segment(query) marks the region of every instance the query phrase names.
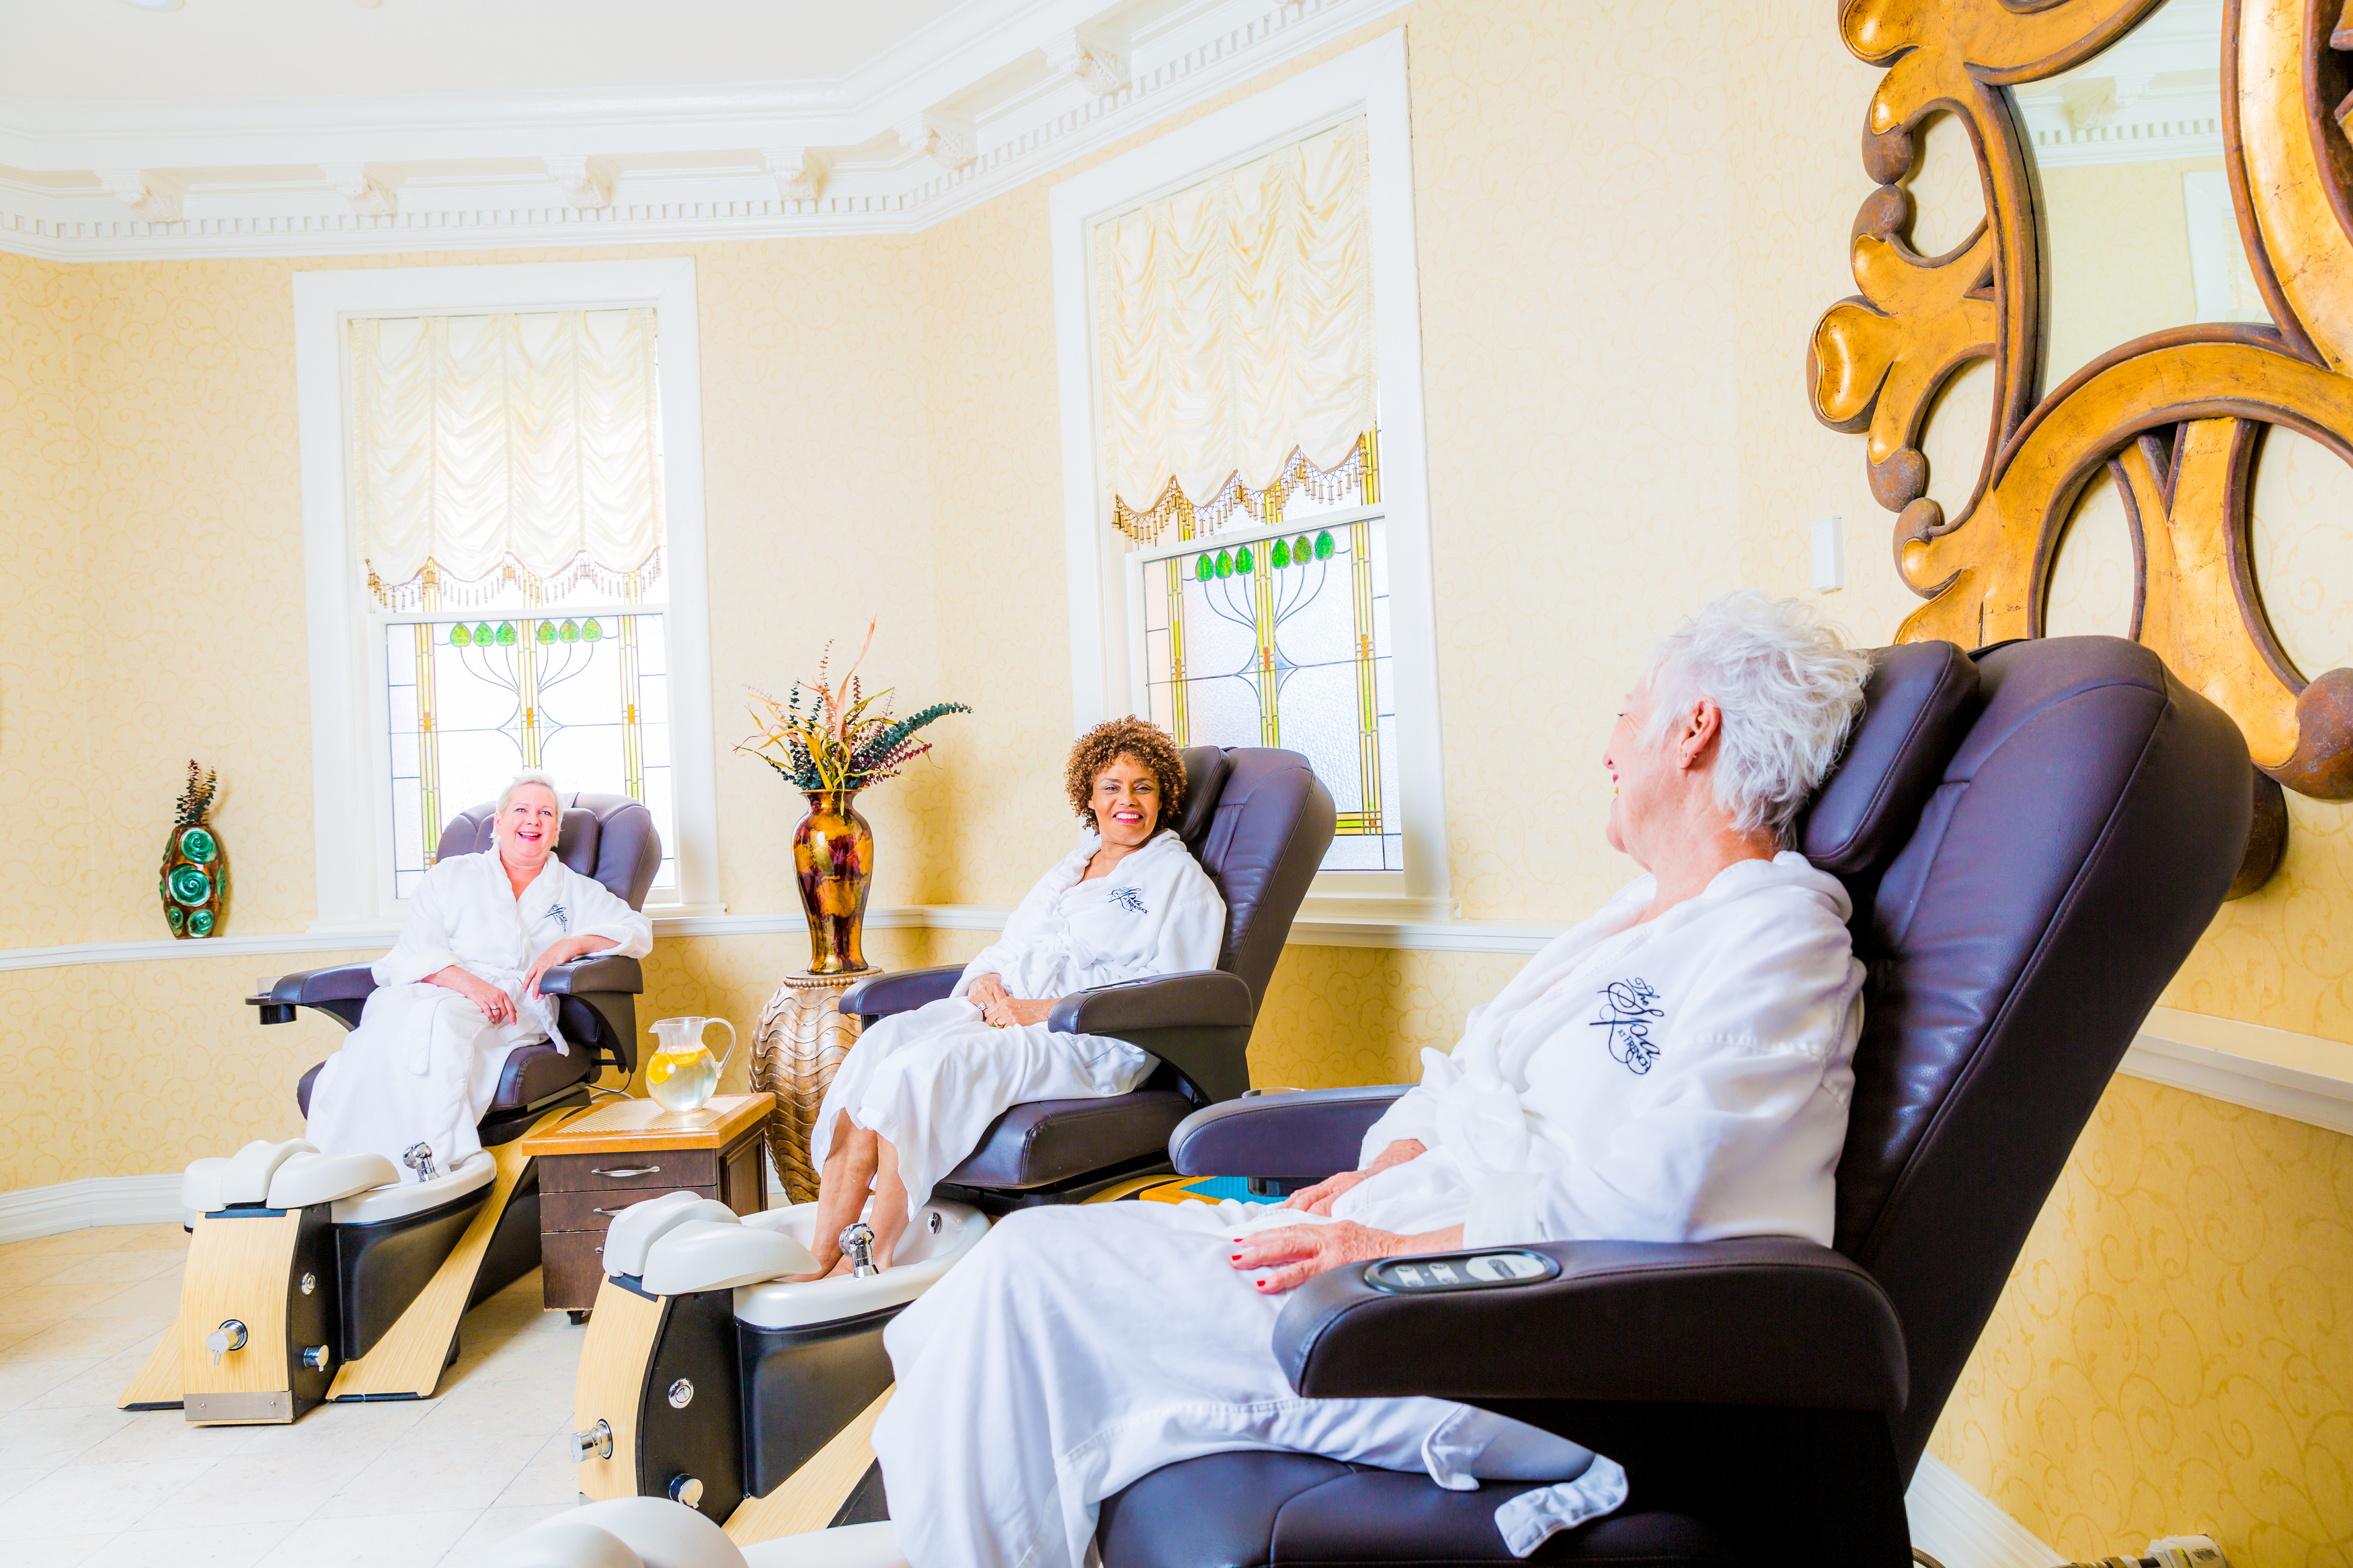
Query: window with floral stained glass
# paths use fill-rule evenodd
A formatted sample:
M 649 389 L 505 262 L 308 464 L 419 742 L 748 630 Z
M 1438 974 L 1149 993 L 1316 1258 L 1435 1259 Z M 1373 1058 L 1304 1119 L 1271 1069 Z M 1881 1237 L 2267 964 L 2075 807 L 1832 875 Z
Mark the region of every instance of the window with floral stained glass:
M 1183 745 L 1276 746 L 1302 752 L 1334 796 L 1337 816 L 1335 839 L 1322 864 L 1325 871 L 1403 871 L 1404 857 L 1385 525 L 1377 500 L 1377 469 L 1361 464 L 1324 487 L 1324 498 L 1300 492 L 1291 506 L 1261 507 L 1253 526 L 1226 527 L 1207 539 L 1192 538 L 1191 518 L 1179 515 L 1175 541 L 1132 552 L 1132 625 L 1142 626 L 1144 710 Z
M 1453 909 L 1446 842 L 1406 63 L 1401 35 L 1375 39 L 1072 176 L 1051 192 L 1070 590 L 1073 717 L 1079 728 L 1126 711 L 1150 717 L 1186 744 L 1299 752 L 1333 795 L 1338 821 L 1305 913 L 1346 921 L 1448 919 Z
M 665 851 L 649 899 L 677 900 L 677 816 L 671 770 L 659 407 L 650 310 L 355 320 L 350 323 L 355 399 L 352 461 L 363 563 L 381 643 L 381 698 L 389 792 L 393 895 L 406 900 L 433 862 L 442 827 L 455 813 L 491 800 L 519 769 L 544 769 L 564 791 L 628 795 L 652 809 Z

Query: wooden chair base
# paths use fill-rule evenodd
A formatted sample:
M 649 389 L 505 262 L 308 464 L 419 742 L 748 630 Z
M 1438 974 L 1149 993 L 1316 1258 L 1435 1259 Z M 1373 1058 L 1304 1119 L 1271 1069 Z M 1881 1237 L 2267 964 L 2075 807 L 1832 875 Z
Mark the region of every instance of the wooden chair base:
M 337 1373 L 326 1397 L 332 1402 L 431 1397 L 445 1369 L 454 1362 L 458 1330 L 498 1227 L 533 1158 L 522 1152 L 525 1139 L 516 1139 L 491 1149 L 496 1174 L 489 1194 L 454 1248 L 417 1298 L 364 1358 L 347 1363 Z M 550 1112 L 533 1129 L 572 1112 L 567 1109 Z
M 739 1546 L 828 1528 L 876 1459 L 871 1446 L 872 1432 L 896 1385 L 885 1391 L 810 1458 L 765 1498 L 746 1498 L 727 1521 L 724 1532 Z
M 192 1425 L 280 1424 L 292 1421 L 324 1395 L 332 1353 L 332 1237 L 327 1205 L 291 1210 L 231 1210 L 199 1216 L 195 1226 L 179 1313 L 119 1401 L 120 1409 L 180 1408 Z

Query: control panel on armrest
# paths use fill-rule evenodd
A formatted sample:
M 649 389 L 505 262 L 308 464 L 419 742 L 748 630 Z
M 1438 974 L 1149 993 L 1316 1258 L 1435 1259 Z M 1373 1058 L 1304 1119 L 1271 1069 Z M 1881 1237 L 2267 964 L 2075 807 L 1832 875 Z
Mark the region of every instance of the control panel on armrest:
M 1366 1266 L 1362 1272 L 1365 1282 L 1378 1291 L 1410 1294 L 1508 1288 L 1555 1279 L 1562 1272 L 1558 1262 L 1548 1257 L 1521 1249 L 1480 1253 L 1463 1257 L 1389 1258 Z

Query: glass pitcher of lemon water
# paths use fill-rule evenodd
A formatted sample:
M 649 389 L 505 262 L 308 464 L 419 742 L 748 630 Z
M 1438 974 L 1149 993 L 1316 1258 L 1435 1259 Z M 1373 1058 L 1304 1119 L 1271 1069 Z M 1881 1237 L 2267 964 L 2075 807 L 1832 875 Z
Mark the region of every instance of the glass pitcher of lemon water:
M 736 1036 L 731 1023 L 721 1017 L 683 1016 L 655 1021 L 649 1031 L 659 1039 L 646 1070 L 649 1093 L 664 1110 L 677 1114 L 697 1111 L 711 1099 L 735 1048 Z M 715 1062 L 702 1039 L 707 1027 L 714 1024 L 725 1028 L 729 1037 L 725 1057 Z

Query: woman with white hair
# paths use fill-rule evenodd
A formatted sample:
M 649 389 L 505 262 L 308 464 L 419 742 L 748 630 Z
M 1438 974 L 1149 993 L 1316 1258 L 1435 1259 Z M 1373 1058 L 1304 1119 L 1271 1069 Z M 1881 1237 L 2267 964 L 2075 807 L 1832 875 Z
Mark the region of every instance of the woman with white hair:
M 1624 1472 L 1562 1438 L 1472 1406 L 1428 1398 L 1314 1399 L 1294 1394 L 1270 1343 L 1283 1294 L 1324 1270 L 1384 1257 L 1544 1241 L 1609 1238 L 1667 1242 L 1781 1234 L 1830 1242 L 1864 973 L 1852 955 L 1844 889 L 1787 847 L 1794 819 L 1831 767 L 1860 707 L 1869 664 L 1799 604 L 1743 592 L 1716 600 L 1656 646 L 1601 757 L 1614 786 L 1606 837 L 1644 873 L 1533 958 L 1493 1002 L 1472 1010 L 1451 1053 L 1424 1050 L 1424 1074 L 1364 1138 L 1360 1165 L 1274 1205 L 1122 1204 L 1018 1211 L 886 1331 L 898 1388 L 875 1433 L 900 1550 L 915 1567 L 1086 1563 L 1100 1501 L 1159 1467 L 1218 1450 L 1292 1450 L 1429 1475 L 1441 1487 L 1467 1490 L 1480 1479 L 1550 1481 L 1498 1509 L 1498 1531 L 1515 1555 L 1625 1500 Z
M 381 1152 L 415 1181 L 452 1171 L 481 1149 L 476 1126 L 494 1096 L 507 1057 L 516 1047 L 547 1038 L 567 1050 L 557 1026 L 555 1004 L 537 990 L 547 970 L 594 952 L 639 957 L 651 950 L 651 921 L 600 883 L 566 867 L 554 856 L 563 819 L 559 797 L 547 773 L 520 773 L 498 796 L 491 850 L 442 858 L 429 868 L 412 897 L 396 947 L 371 966 L 377 986 L 365 1002 L 362 1020 L 313 1082 L 305 1138 L 324 1152 Z

